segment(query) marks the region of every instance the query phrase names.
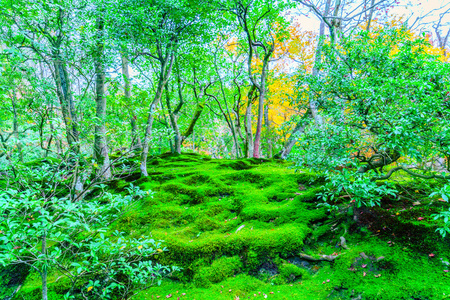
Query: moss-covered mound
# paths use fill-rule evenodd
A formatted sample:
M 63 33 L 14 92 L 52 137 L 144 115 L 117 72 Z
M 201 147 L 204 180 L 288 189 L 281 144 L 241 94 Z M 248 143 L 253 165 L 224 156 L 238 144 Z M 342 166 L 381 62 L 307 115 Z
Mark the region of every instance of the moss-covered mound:
M 350 209 L 331 215 L 322 207 L 317 208 L 317 193 L 321 191 L 323 178 L 307 172 L 295 172 L 287 162 L 255 159 L 227 160 L 215 160 L 196 154 L 171 155 L 167 154 L 149 160 L 148 177 L 139 178 L 139 174 L 111 183 L 111 188 L 121 194 L 129 184 L 137 185 L 150 194 L 112 226 L 111 230 L 121 230 L 134 237 L 149 235 L 164 242 L 169 251 L 156 255 L 154 260 L 164 265 L 176 265 L 182 268 L 181 272 L 174 273 L 160 286 L 152 287 L 136 295 L 135 299 L 173 298 L 178 299 L 416 299 L 443 299 L 450 295 L 449 274 L 450 248 L 447 239 L 442 239 L 435 231 L 439 224 L 430 215 L 449 206 L 441 202 L 420 199 L 423 195 L 412 190 L 412 194 L 399 199 L 386 199 L 380 208 L 352 210 L 351 202 L 339 204 Z M 37 292 L 36 280 L 30 279 L 20 295 L 28 299 Z M 342 244 L 341 235 L 347 240 Z M 55 284 L 54 289 L 62 289 Z
M 244 272 L 256 272 L 265 260 L 282 256 L 287 257 L 293 255 L 302 249 L 306 237 L 311 233 L 310 224 L 322 219 L 326 218 L 326 210 L 316 208 L 315 202 L 317 187 L 313 184 L 316 178 L 308 173 L 307 181 L 304 174 L 294 172 L 286 162 L 249 159 L 235 160 L 210 160 L 198 155 L 189 155 L 167 155 L 149 160 L 149 176 L 135 181 L 142 189 L 154 191 L 154 195 L 141 202 L 139 207 L 128 214 L 116 224 L 117 228 L 131 232 L 136 236 L 151 234 L 155 238 L 164 240 L 170 251 L 158 257 L 158 261 L 164 264 L 176 264 L 184 269 L 173 276 L 184 283 L 195 282 L 203 286 L 217 282 L 220 276 L 206 275 L 205 270 L 211 270 L 217 260 L 234 257 L 240 259 L 239 268 L 234 268 L 236 274 Z M 255 254 L 251 266 L 247 263 L 249 253 Z M 119 182 L 115 185 L 119 188 L 125 186 Z M 221 281 L 228 277 L 224 275 Z

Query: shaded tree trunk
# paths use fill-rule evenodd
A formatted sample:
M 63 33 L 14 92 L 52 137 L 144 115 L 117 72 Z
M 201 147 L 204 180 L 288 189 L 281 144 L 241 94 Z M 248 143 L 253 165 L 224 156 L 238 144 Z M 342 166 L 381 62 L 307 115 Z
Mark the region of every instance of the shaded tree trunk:
M 253 142 L 252 121 L 252 103 L 254 99 L 254 94 L 256 90 L 256 86 L 252 85 L 248 93 L 247 105 L 246 110 L 244 124 L 244 128 L 246 133 L 245 144 L 245 151 L 247 158 L 252 157 L 253 155 Z
M 44 265 L 40 275 L 41 275 L 42 291 L 42 299 L 44 300 L 48 300 L 48 295 L 47 276 L 47 267 Z M 44 257 L 46 254 L 46 244 L 47 246 L 46 240 L 46 236 L 45 231 L 42 237 L 41 248 L 41 252 Z
M 311 74 L 315 77 L 319 75 L 319 65 L 321 61 L 322 50 L 325 37 L 325 23 L 323 19 L 321 20 L 319 31 L 319 38 L 315 56 L 314 66 Z M 315 121 L 316 125 L 320 126 L 324 123 L 318 111 L 318 104 L 314 99 L 310 99 L 309 104 L 309 108 L 312 115 Z M 331 0 L 327 0 L 325 8 L 324 17 L 328 16 L 329 10 L 330 10 Z
M 80 149 L 78 144 L 79 140 L 78 122 L 74 102 L 73 95 L 71 90 L 71 86 L 67 69 L 66 65 L 62 61 L 58 53 L 54 53 L 54 59 L 53 63 L 54 71 L 54 78 L 56 86 L 56 92 L 61 106 L 61 110 L 63 117 L 66 129 L 67 140 L 72 152 L 78 153 Z
M 131 81 L 129 73 L 129 66 L 128 59 L 126 53 L 121 53 L 122 68 L 122 72 L 124 79 L 124 94 L 127 101 L 129 104 L 131 101 Z M 130 115 L 131 137 L 132 139 L 130 149 L 133 150 L 140 151 L 142 148 L 141 141 L 138 133 L 136 120 L 137 118 L 133 110 L 134 109 L 130 109 Z
M 267 151 L 267 158 L 272 158 L 273 155 L 272 150 L 273 152 L 272 135 L 270 123 L 269 116 L 269 105 L 267 105 L 265 106 L 264 117 L 264 123 L 266 131 Z
M 19 158 L 20 162 L 23 162 L 23 154 L 22 143 L 20 142 L 19 131 L 19 126 L 17 109 L 16 104 L 16 97 L 15 90 L 13 89 L 11 94 L 11 102 L 13 114 L 13 134 L 16 141 L 15 141 L 17 149 L 19 154 Z
M 290 136 L 284 145 L 283 149 L 279 152 L 276 156 L 282 159 L 286 159 L 292 150 L 293 146 L 294 146 L 298 139 L 298 136 L 304 133 L 305 129 L 308 124 L 307 119 L 312 116 L 311 115 L 310 111 L 312 110 L 308 109 L 305 113 L 301 118 L 296 124 Z
M 371 8 L 370 10 L 367 24 L 366 31 L 370 31 L 371 21 L 372 23 L 373 13 L 375 8 L 374 6 L 375 0 L 371 0 Z
M 165 93 L 166 103 L 168 110 L 169 115 L 169 119 L 171 127 L 174 132 L 174 149 L 171 149 L 173 154 L 175 151 L 176 153 L 181 154 L 181 147 L 182 139 L 179 128 L 178 123 L 178 114 L 179 110 L 172 110 L 171 105 L 169 85 L 167 83 L 165 86 Z
M 154 114 L 157 106 L 161 100 L 164 87 L 169 78 L 171 73 L 174 60 L 174 54 L 172 49 L 167 49 L 166 53 L 164 57 L 159 56 L 160 66 L 160 70 L 159 74 L 158 83 L 155 95 L 149 109 L 144 139 L 142 143 L 142 148 L 140 164 L 140 171 L 143 176 L 148 176 L 147 167 L 147 159 L 149 151 L 149 145 L 151 138 L 154 119 Z
M 99 166 L 99 176 L 108 179 L 112 177 L 111 167 L 108 152 L 108 148 L 106 138 L 106 129 L 105 125 L 106 113 L 105 79 L 105 69 L 103 60 L 104 58 L 103 32 L 104 28 L 104 21 L 102 17 L 97 18 L 97 47 L 94 60 L 95 62 L 96 84 L 96 119 L 94 137 L 94 158 Z

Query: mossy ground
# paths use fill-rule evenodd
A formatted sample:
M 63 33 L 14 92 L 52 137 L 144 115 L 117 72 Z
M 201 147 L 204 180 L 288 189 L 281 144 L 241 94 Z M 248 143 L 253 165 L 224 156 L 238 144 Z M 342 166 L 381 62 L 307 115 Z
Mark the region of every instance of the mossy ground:
M 164 281 L 161 286 L 152 287 L 135 295 L 135 299 L 171 298 L 176 299 L 334 299 L 446 299 L 450 293 L 449 276 L 450 247 L 448 239 L 442 239 L 435 231 L 440 224 L 431 218 L 431 214 L 448 208 L 447 203 L 428 200 L 421 189 L 416 193 L 415 184 L 409 182 L 398 199 L 384 199 L 381 207 L 360 209 L 350 215 L 346 210 L 332 217 L 324 208 L 317 208 L 316 194 L 321 188 L 322 178 L 306 172 L 295 172 L 287 162 L 250 159 L 242 160 L 214 160 L 194 154 L 160 156 L 149 161 L 148 177 L 133 176 L 110 184 L 120 194 L 128 184 L 139 185 L 141 189 L 153 192 L 112 226 L 111 230 L 121 230 L 134 237 L 149 235 L 164 242 L 169 251 L 155 256 L 155 260 L 164 265 L 176 265 L 182 268 Z M 316 257 L 320 255 L 341 255 L 333 261 L 308 261 L 300 258 L 300 252 Z M 350 249 L 341 248 L 339 239 L 343 234 Z M 33 283 L 30 277 L 28 288 Z M 357 214 L 357 221 L 352 220 Z

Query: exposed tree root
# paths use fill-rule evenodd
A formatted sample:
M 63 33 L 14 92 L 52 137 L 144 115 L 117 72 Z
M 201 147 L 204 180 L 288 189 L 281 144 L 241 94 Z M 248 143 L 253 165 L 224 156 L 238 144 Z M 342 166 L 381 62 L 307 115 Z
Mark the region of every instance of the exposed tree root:
M 335 260 L 335 259 L 341 255 L 342 254 L 336 255 L 321 255 L 318 257 L 313 257 L 309 255 L 301 253 L 300 252 L 299 256 L 304 259 L 306 260 L 315 261 L 330 261 L 330 262 Z

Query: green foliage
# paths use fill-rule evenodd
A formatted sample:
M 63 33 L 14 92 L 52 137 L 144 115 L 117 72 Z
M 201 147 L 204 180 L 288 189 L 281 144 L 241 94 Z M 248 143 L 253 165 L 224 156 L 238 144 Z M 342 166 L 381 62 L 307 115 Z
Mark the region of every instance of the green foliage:
M 324 191 L 318 194 L 319 198 L 324 202 L 320 204 L 326 207 L 330 210 L 338 208 L 330 203 L 339 201 L 339 196 L 343 194 L 350 197 L 352 203 L 357 207 L 366 206 L 370 207 L 379 206 L 383 197 L 390 196 L 395 197 L 397 192 L 394 187 L 389 181 L 381 185 L 367 177 L 365 174 L 350 172 L 344 169 L 340 174 L 329 174 L 329 180 L 324 187 Z
M 123 211 L 129 209 L 132 204 L 146 193 L 131 184 L 126 188 L 127 196 L 115 195 L 104 191 L 94 199 L 88 201 L 84 200 L 72 201 L 68 198 L 55 195 L 54 191 L 58 186 L 58 180 L 51 181 L 49 172 L 54 173 L 48 168 L 42 167 L 30 172 L 35 175 L 32 182 L 22 179 L 20 189 L 8 189 L 0 192 L 0 249 L 0 265 L 7 267 L 18 265 L 31 267 L 31 271 L 39 273 L 43 278 L 59 269 L 70 280 L 71 284 L 61 289 L 54 285 L 54 291 L 63 292 L 57 297 L 69 299 L 80 293 L 89 298 L 98 297 L 109 299 L 115 294 L 127 295 L 132 289 L 159 281 L 163 274 L 171 269 L 155 263 L 148 259 L 156 253 L 167 250 L 158 242 L 145 236 L 137 238 L 126 238 L 123 232 L 115 231 L 105 235 L 107 228 Z M 57 178 L 64 178 L 66 173 L 58 171 L 53 175 Z M 101 184 L 98 189 L 102 190 L 107 187 Z M 80 283 L 88 279 L 88 283 Z
M 298 164 L 311 166 L 315 169 L 329 171 L 339 167 L 355 167 L 366 171 L 372 169 L 378 172 L 383 172 L 382 167 L 396 161 L 401 157 L 408 157 L 404 164 L 425 162 L 432 157 L 446 152 L 447 126 L 447 116 L 446 94 L 449 86 L 448 65 L 432 55 L 425 53 L 428 43 L 425 39 L 412 37 L 405 27 L 382 28 L 372 32 L 362 31 L 343 40 L 338 50 L 332 44 L 324 47 L 324 60 L 320 67 L 325 76 L 319 77 L 310 76 L 305 78 L 307 85 L 307 91 L 323 108 L 323 113 L 329 121 L 321 128 L 312 129 L 302 141 Z M 380 161 L 384 156 L 385 162 Z

